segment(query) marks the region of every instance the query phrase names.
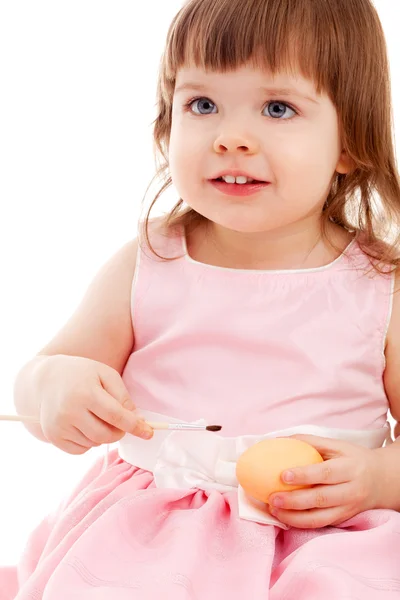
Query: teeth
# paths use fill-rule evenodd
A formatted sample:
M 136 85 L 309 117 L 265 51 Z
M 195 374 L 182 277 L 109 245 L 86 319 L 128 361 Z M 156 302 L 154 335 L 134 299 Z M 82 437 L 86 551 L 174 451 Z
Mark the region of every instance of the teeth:
M 240 184 L 246 184 L 246 183 L 254 181 L 253 179 L 245 177 L 246 176 L 239 176 L 235 177 L 231 175 L 225 175 L 227 176 L 222 176 L 222 178 L 226 183 L 235 184 L 233 183 Z

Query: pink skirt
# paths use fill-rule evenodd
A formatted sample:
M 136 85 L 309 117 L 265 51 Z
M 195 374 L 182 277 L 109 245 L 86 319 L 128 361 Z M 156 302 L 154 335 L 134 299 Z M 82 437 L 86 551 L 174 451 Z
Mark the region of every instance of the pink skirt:
M 86 600 L 154 600 L 160 596 L 165 600 L 244 600 L 337 600 L 341 599 L 384 600 L 400 600 L 400 513 L 388 510 L 378 510 L 362 513 L 339 526 L 315 530 L 283 529 L 238 519 L 236 493 L 205 492 L 197 490 L 156 489 L 151 473 L 134 467 L 121 459 L 117 450 L 112 450 L 106 464 L 104 458 L 99 459 L 85 476 L 74 492 L 55 513 L 47 517 L 32 534 L 18 566 L 0 570 L 0 600 Z

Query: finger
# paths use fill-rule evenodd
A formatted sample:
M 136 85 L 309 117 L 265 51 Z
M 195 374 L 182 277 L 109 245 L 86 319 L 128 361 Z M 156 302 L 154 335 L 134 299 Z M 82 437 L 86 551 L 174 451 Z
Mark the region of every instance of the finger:
M 68 441 L 89 449 L 94 446 L 100 445 L 91 440 L 81 431 L 75 426 L 71 426 L 71 430 L 68 434 Z
M 316 529 L 328 526 L 334 523 L 341 522 L 349 518 L 350 513 L 348 507 L 342 506 L 337 506 L 330 508 L 314 509 L 307 511 L 299 511 L 271 510 L 271 514 L 283 523 L 292 527 L 303 529 Z
M 354 459 L 340 457 L 315 464 L 302 467 L 292 468 L 283 472 L 281 476 L 283 482 L 294 485 L 338 484 L 344 483 L 352 480 L 355 476 L 355 464 Z
M 314 447 L 321 455 L 324 459 L 328 459 L 346 455 L 349 454 L 353 454 L 356 447 L 354 444 L 341 440 L 317 436 L 301 434 L 297 434 L 290 437 L 303 441 Z
M 119 373 L 115 369 L 108 367 L 104 374 L 100 371 L 99 375 L 102 387 L 114 398 L 119 402 L 121 406 L 127 410 L 134 411 L 136 407 Z
M 65 432 L 58 431 L 58 432 L 51 431 L 51 434 L 46 431 L 45 436 L 47 441 L 56 447 L 66 452 L 73 454 L 81 454 L 90 449 L 94 445 L 74 426 L 70 426 L 70 428 Z
M 140 419 L 136 413 L 126 409 L 113 397 L 104 389 L 99 389 L 96 394 L 89 408 L 97 417 L 116 428 L 128 433 L 141 437 L 145 439 L 150 439 L 153 435 L 153 429 L 145 423 L 143 419 Z
M 102 444 L 110 444 L 119 441 L 125 434 L 125 432 L 113 426 L 98 418 L 95 414 L 88 410 L 82 417 L 79 423 L 79 429 L 81 434 L 92 446 L 94 445 L 98 446 Z
M 315 508 L 328 508 L 336 506 L 345 505 L 350 503 L 354 494 L 354 487 L 351 482 L 337 485 L 318 485 L 310 489 L 296 490 L 289 492 L 284 492 L 271 495 L 268 500 L 271 506 L 279 509 L 288 510 L 307 510 Z
M 69 440 L 63 440 L 62 442 L 58 442 L 54 445 L 61 450 L 69 454 L 77 455 L 81 455 L 88 451 L 91 448 L 76 443 Z

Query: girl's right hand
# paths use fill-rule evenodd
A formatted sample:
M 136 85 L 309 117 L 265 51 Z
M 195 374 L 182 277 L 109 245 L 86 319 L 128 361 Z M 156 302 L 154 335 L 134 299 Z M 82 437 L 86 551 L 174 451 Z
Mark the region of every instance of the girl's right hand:
M 127 432 L 150 440 L 154 431 L 135 412 L 135 407 L 119 373 L 110 366 L 91 359 L 64 355 L 54 355 L 44 361 L 40 367 L 39 379 L 40 395 L 40 421 L 43 433 L 48 441 L 65 452 L 72 454 L 83 454 L 92 447 L 115 442 L 121 439 Z

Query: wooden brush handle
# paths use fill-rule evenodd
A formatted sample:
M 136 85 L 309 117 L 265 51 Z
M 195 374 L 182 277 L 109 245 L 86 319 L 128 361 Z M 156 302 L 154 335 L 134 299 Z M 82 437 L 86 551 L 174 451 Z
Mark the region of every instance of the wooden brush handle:
M 0 421 L 11 421 L 22 422 L 41 423 L 37 418 L 31 416 L 15 415 L 0 415 Z M 147 422 L 146 420 L 147 425 L 151 427 L 154 430 L 162 430 L 175 429 L 170 423 L 164 422 Z M 180 427 L 178 422 L 175 428 L 177 429 L 190 430 L 190 428 L 184 427 Z M 197 430 L 201 428 L 193 426 L 193 430 Z M 217 429 L 214 430 L 217 431 Z
M 30 416 L 12 415 L 0 415 L 0 421 L 13 421 L 26 422 L 30 422 L 39 423 L 39 420 L 34 417 Z
M 39 423 L 39 420 L 34 417 L 30 416 L 16 415 L 0 415 L 0 421 L 7 421 L 26 422 Z M 146 423 L 155 430 L 163 430 L 168 429 L 168 423 L 148 422 L 150 423 Z

